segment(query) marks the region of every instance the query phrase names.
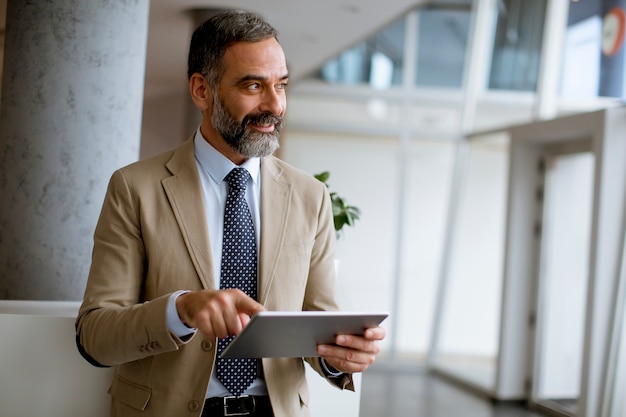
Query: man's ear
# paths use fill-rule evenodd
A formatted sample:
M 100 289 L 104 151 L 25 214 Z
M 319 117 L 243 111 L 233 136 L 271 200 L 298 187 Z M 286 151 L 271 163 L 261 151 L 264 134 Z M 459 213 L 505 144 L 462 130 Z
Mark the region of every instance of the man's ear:
M 208 82 L 200 73 L 195 73 L 190 77 L 189 84 L 189 88 L 191 97 L 195 105 L 203 112 L 209 109 L 211 105 L 212 101 L 212 92 Z

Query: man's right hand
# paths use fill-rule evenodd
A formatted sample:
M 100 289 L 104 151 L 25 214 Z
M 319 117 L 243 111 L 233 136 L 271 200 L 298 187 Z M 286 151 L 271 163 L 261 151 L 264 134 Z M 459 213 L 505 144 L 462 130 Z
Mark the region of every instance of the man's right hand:
M 238 289 L 228 289 L 226 290 L 205 290 L 188 292 L 179 296 L 176 301 L 176 307 L 179 317 L 188 327 L 197 328 L 208 338 L 223 338 L 240 333 L 243 328 L 255 313 L 265 310 L 263 306 Z

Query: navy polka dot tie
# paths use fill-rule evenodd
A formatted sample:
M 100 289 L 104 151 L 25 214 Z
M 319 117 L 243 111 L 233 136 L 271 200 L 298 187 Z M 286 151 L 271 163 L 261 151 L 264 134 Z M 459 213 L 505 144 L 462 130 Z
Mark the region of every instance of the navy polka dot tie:
M 245 168 L 234 168 L 226 177 L 228 184 L 228 193 L 225 210 L 220 285 L 220 289 L 238 288 L 252 298 L 257 299 L 257 255 L 254 228 L 250 211 L 245 198 L 245 189 L 250 175 Z M 218 356 L 234 337 L 232 336 L 218 341 L 217 377 L 233 395 L 239 396 L 256 380 L 257 359 L 223 359 Z

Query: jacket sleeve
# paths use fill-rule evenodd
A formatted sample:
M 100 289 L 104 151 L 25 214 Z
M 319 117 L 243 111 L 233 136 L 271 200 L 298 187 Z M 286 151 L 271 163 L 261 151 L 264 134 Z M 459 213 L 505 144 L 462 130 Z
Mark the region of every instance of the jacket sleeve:
M 116 171 L 111 178 L 95 233 L 91 267 L 83 301 L 76 322 L 76 338 L 79 351 L 92 365 L 111 366 L 132 361 L 162 352 L 176 350 L 184 342 L 169 333 L 166 323 L 166 306 L 170 294 L 166 294 L 148 301 L 144 299 L 144 281 L 147 271 L 146 251 L 142 236 L 138 204 L 122 171 Z

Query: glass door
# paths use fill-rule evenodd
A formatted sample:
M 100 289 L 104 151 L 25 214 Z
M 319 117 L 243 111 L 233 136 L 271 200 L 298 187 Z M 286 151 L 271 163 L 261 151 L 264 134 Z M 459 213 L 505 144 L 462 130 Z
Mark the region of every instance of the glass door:
M 441 282 L 442 300 L 440 304 L 440 327 L 432 338 L 434 343 L 433 367 L 438 372 L 489 394 L 495 390 L 500 332 L 500 319 L 502 288 L 502 266 L 504 259 L 504 250 L 507 180 L 509 164 L 509 136 L 504 132 L 492 132 L 472 137 L 468 142 L 467 161 L 463 165 L 463 179 L 459 189 L 451 235 L 451 247 L 445 263 L 447 272 Z
M 578 400 L 580 395 L 585 331 L 593 193 L 594 155 L 590 152 L 577 152 L 559 153 L 553 150 L 545 155 L 540 166 L 543 182 L 537 193 L 541 216 L 535 227 L 540 247 L 535 323 L 536 330 L 533 374 L 531 378 L 531 403 L 562 415 L 575 416 L 578 412 Z

